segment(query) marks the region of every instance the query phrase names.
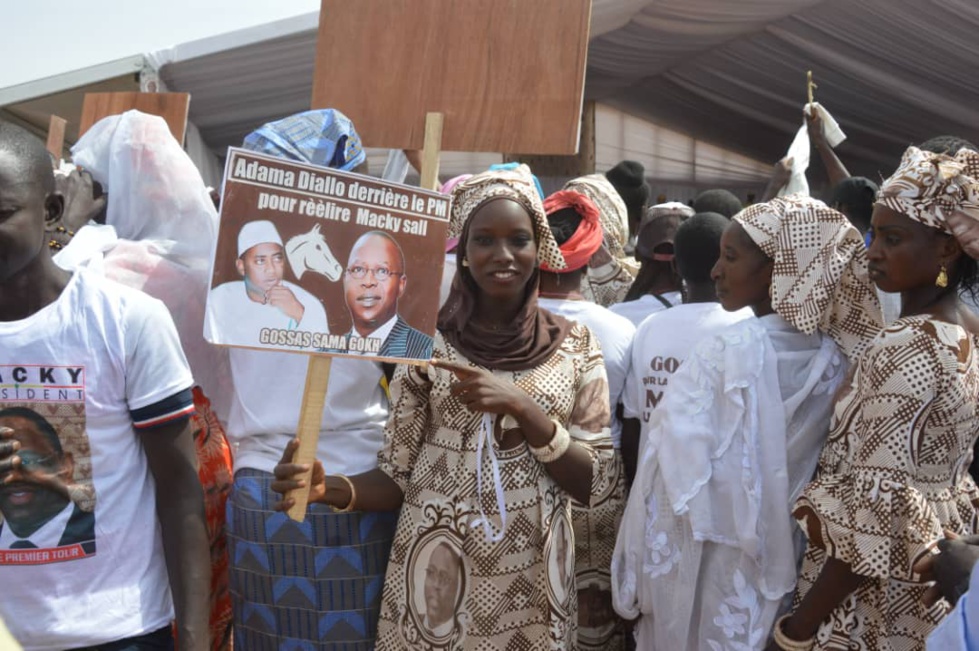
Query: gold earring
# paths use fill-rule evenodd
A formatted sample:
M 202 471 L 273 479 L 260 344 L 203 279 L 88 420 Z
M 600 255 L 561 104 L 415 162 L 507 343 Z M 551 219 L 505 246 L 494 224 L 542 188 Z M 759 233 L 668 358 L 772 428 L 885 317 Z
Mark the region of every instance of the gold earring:
M 943 264 L 937 277 L 935 281 L 935 285 L 940 288 L 944 288 L 948 286 L 948 277 L 947 273 L 946 266 Z
M 468 267 L 470 266 L 468 260 L 464 258 L 461 263 L 462 266 L 464 267 Z

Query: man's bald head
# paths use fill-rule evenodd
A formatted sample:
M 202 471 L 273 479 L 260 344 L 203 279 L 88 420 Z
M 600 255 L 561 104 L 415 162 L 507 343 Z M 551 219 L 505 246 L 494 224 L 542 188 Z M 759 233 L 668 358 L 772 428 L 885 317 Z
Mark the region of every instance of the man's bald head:
M 392 271 L 403 271 L 405 266 L 405 261 L 402 249 L 398 243 L 389 233 L 379 230 L 373 230 L 365 233 L 358 238 L 352 249 L 352 253 L 360 247 L 374 243 L 381 244 L 389 248 L 393 257 L 398 260 L 397 269 L 392 269 Z
M 8 159 L 16 162 L 18 176 L 25 182 L 35 182 L 40 184 L 45 194 L 53 192 L 55 188 L 55 184 L 51 158 L 42 141 L 26 130 L 9 122 L 0 121 L 0 152 L 6 152 L 12 155 Z

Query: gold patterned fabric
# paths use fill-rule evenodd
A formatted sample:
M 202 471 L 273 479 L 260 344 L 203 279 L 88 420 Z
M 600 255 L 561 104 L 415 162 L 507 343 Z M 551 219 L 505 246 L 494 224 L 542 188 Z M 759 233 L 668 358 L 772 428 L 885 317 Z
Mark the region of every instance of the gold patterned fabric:
M 979 493 L 967 470 L 979 425 L 979 358 L 976 353 L 977 338 L 957 326 L 922 316 L 903 317 L 882 332 L 860 362 L 850 385 L 839 396 L 817 474 L 796 503 L 794 512 L 809 540 L 795 598 L 796 607 L 812 586 L 829 555 L 842 561 L 867 579 L 825 620 L 817 635 L 816 649 L 898 651 L 925 650 L 925 639 L 949 608 L 944 600 L 928 610 L 919 600 L 927 587 L 911 570 L 915 562 L 929 552 L 928 545 L 943 536 L 943 529 L 965 536 L 977 532 L 976 509 Z
M 628 210 L 619 193 L 603 174 L 593 174 L 573 179 L 564 186 L 564 190 L 575 191 L 588 197 L 599 209 L 603 231 L 604 241 L 611 255 L 617 259 L 625 256 L 624 247 L 628 239 Z
M 900 166 L 882 185 L 879 192 L 877 202 L 914 220 L 947 233 L 951 233 L 947 220 L 953 213 L 963 213 L 974 221 L 979 221 L 979 153 L 968 149 L 962 149 L 954 156 L 924 151 L 912 146 L 904 153 Z
M 623 302 L 635 279 L 627 266 L 620 260 L 614 259 L 598 267 L 587 267 L 585 280 L 582 284 L 581 292 L 584 299 L 604 307 L 608 307 Z
M 585 281 L 582 285 L 582 294 L 585 299 L 606 307 L 622 302 L 636 277 L 621 260 L 625 255 L 624 247 L 628 239 L 628 210 L 619 193 L 603 174 L 594 174 L 573 179 L 566 184 L 564 189 L 581 193 L 589 198 L 599 209 L 605 246 L 613 259 L 601 266 L 591 266 L 587 268 Z
M 861 235 L 844 216 L 821 202 L 802 195 L 791 195 L 751 206 L 734 216 L 734 220 L 742 225 L 750 237 L 774 263 L 771 292 L 773 310 L 806 335 L 819 330 L 832 337 L 851 361 L 856 360 L 883 326 L 883 316 L 876 290 L 868 277 L 866 251 Z
M 392 409 L 378 466 L 404 490 L 404 501 L 385 581 L 376 649 L 383 651 L 408 649 L 549 650 L 577 650 L 578 611 L 574 579 L 574 544 L 569 495 L 559 487 L 523 443 L 511 449 L 499 449 L 494 435 L 485 436 L 483 414 L 472 412 L 449 392 L 455 376 L 441 369 L 400 366 L 392 384 Z M 608 427 L 609 413 L 607 380 L 598 342 L 587 328 L 575 324 L 551 359 L 527 371 L 493 371 L 529 394 L 549 417 L 562 424 L 592 459 L 591 507 L 605 502 L 615 490 L 614 453 Z M 471 364 L 438 333 L 432 357 L 460 364 Z M 500 419 L 490 416 L 487 428 L 496 433 Z M 498 464 L 499 483 L 494 482 L 493 457 Z
M 609 469 L 611 490 L 605 493 L 593 507 L 587 508 L 576 501 L 572 502 L 572 521 L 575 545 L 575 581 L 578 594 L 578 642 L 580 651 L 617 651 L 626 649 L 626 628 L 623 621 L 615 612 L 612 605 L 611 564 L 617 537 L 625 506 L 626 492 L 624 472 L 620 456 L 617 452 Z

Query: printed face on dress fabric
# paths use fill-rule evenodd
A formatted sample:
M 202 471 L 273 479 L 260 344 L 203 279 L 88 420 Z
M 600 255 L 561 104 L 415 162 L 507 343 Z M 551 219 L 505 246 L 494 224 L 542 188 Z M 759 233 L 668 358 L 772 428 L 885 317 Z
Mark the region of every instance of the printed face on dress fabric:
M 773 263 L 752 240 L 740 224 L 733 222 L 723 232 L 720 243 L 720 255 L 711 272 L 711 277 L 714 281 L 718 300 L 726 311 L 733 312 L 748 306 L 754 308 L 770 300 L 769 294 L 773 268 Z
M 371 232 L 360 237 L 351 250 L 343 281 L 345 300 L 357 334 L 365 337 L 397 315 L 398 302 L 405 289 L 407 281 L 405 274 L 403 254 L 395 241 L 384 232 Z
M 429 628 L 434 630 L 448 623 L 454 616 L 458 594 L 462 580 L 462 564 L 460 558 L 448 544 L 440 543 L 432 551 L 425 573 L 424 591 L 426 623 Z

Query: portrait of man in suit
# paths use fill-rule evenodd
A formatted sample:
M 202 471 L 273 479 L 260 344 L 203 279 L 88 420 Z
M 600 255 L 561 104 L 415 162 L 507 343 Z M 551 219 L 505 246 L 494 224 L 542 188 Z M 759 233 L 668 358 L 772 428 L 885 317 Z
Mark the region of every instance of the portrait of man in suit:
M 70 488 L 74 481 L 74 460 L 72 454 L 63 448 L 59 436 L 50 422 L 34 410 L 24 407 L 12 407 L 0 410 L 0 430 L 6 440 L 15 439 L 20 445 L 15 456 L 19 457 L 20 463 L 0 477 L 0 512 L 4 516 L 0 527 L 0 549 L 43 549 L 80 544 L 86 555 L 95 553 L 95 513 L 84 511 L 71 500 Z
M 398 301 L 404 293 L 408 281 L 405 271 L 405 260 L 401 248 L 391 235 L 382 231 L 370 231 L 358 238 L 351 250 L 343 278 L 343 285 L 345 301 L 353 322 L 351 336 L 376 338 L 383 341 L 376 355 L 388 357 L 425 358 L 430 356 L 433 342 L 432 338 L 410 326 L 398 313 Z

